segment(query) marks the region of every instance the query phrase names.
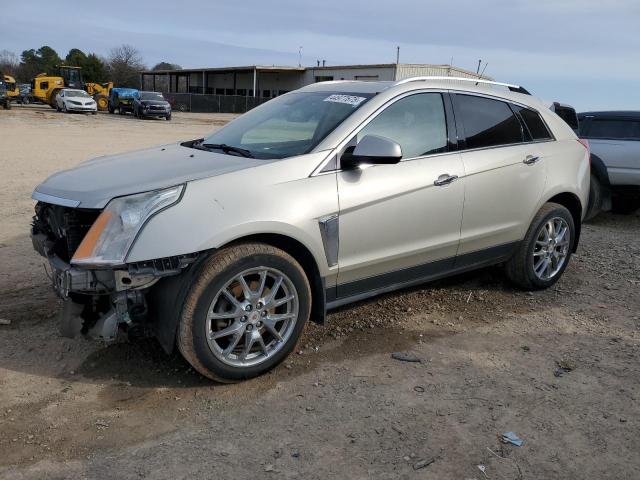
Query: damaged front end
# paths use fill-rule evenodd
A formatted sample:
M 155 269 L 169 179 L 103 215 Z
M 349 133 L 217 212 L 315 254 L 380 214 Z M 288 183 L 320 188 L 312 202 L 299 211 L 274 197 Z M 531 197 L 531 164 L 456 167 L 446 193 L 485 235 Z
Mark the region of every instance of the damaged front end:
M 154 334 L 154 326 L 148 317 L 147 293 L 162 278 L 179 274 L 197 259 L 197 254 L 171 257 L 141 262 L 128 263 L 124 261 L 108 263 L 75 263 L 75 256 L 92 231 L 105 210 L 75 208 L 42 202 L 36 204 L 31 233 L 33 246 L 37 252 L 48 260 L 47 272 L 52 282 L 53 288 L 64 302 L 59 319 L 60 333 L 67 337 L 74 337 L 80 334 L 107 342 L 114 342 L 119 331 L 124 331 L 131 336 L 147 336 Z

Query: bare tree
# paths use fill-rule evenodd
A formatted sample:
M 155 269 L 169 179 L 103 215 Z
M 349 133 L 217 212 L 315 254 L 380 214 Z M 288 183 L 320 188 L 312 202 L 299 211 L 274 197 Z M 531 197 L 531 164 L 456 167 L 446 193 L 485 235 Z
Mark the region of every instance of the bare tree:
M 113 81 L 115 86 L 122 87 L 129 87 L 138 88 L 140 83 L 139 76 L 139 72 L 147 69 L 140 53 L 135 47 L 127 44 L 122 45 L 111 50 L 107 59 L 107 65 L 110 77 Z
M 5 49 L 0 51 L 0 72 L 7 74 L 13 75 L 17 75 L 17 71 L 20 63 L 17 54 Z

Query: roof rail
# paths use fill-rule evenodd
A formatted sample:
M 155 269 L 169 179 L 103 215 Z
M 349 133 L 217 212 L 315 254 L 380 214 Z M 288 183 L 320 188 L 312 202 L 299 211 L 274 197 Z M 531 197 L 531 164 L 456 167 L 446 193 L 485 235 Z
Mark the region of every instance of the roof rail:
M 502 86 L 508 88 L 510 91 L 530 95 L 530 93 L 524 87 L 516 85 L 492 81 L 468 77 L 433 76 L 420 76 L 418 77 L 411 77 L 399 80 L 394 83 L 395 86 L 417 81 L 440 80 L 462 81 L 494 85 Z

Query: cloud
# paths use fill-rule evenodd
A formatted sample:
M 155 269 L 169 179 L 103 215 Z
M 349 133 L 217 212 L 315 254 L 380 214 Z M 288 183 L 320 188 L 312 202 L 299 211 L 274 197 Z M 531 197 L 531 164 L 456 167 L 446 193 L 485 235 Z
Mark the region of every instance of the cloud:
M 419 63 L 449 63 L 452 56 L 456 65 L 474 70 L 479 58 L 489 62 L 487 74 L 538 89 L 547 97 L 554 98 L 554 92 L 563 93 L 578 103 L 589 107 L 597 103 L 625 103 L 622 93 L 606 90 L 612 85 L 631 91 L 640 73 L 637 53 L 640 49 L 640 37 L 637 33 L 640 16 L 640 3 L 636 0 L 457 0 L 395 0 L 391 2 L 368 2 L 333 0 L 313 3 L 299 0 L 224 2 L 193 0 L 183 8 L 169 7 L 157 1 L 139 0 L 135 3 L 113 0 L 106 10 L 103 5 L 88 3 L 73 8 L 73 21 L 69 22 L 66 5 L 51 9 L 45 1 L 22 2 L 20 9 L 5 9 L 0 20 L 3 47 L 16 52 L 48 44 L 64 55 L 72 46 L 106 55 L 111 47 L 126 42 L 140 48 L 149 66 L 163 60 L 189 67 L 258 64 L 298 64 L 298 47 L 303 45 L 303 61 L 307 66 L 325 58 L 330 64 L 394 62 L 396 45 L 401 45 L 401 61 Z M 570 87 L 581 84 L 582 92 Z M 637 96 L 633 108 L 640 108 Z

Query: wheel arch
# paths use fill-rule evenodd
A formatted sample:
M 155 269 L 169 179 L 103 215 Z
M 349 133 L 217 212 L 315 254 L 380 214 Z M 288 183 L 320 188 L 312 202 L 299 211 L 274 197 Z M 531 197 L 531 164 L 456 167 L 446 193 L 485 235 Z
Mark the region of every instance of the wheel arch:
M 549 203 L 550 202 L 562 205 L 569 210 L 573 218 L 575 229 L 575 237 L 572 244 L 572 252 L 575 253 L 578 246 L 581 232 L 582 214 L 582 204 L 577 195 L 569 192 L 562 192 L 548 199 L 545 203 Z
M 593 175 L 601 182 L 602 186 L 609 187 L 610 185 L 610 181 L 608 176 L 608 172 L 606 166 L 603 161 L 600 157 L 592 153 L 591 156 L 591 174 Z
M 274 233 L 259 233 L 245 236 L 236 239 L 222 246 L 221 248 L 240 243 L 251 242 L 257 242 L 266 244 L 281 249 L 293 257 L 302 267 L 306 274 L 310 284 L 312 295 L 311 320 L 319 324 L 324 324 L 326 312 L 325 284 L 324 279 L 320 274 L 319 268 L 315 258 L 311 251 L 300 241 L 286 235 Z
M 260 242 L 281 249 L 290 255 L 301 265 L 307 276 L 312 291 L 311 320 L 316 323 L 324 324 L 326 316 L 326 295 L 324 278 L 320 274 L 318 266 L 312 253 L 303 243 L 287 235 L 271 233 L 261 233 L 248 235 L 233 239 L 217 248 L 200 252 L 197 261 L 181 274 L 164 278 L 150 290 L 148 300 L 151 316 L 155 318 L 154 327 L 155 336 L 165 351 L 170 354 L 175 347 L 178 324 L 185 299 L 192 281 L 196 277 L 205 261 L 215 251 L 238 244 L 252 242 Z

